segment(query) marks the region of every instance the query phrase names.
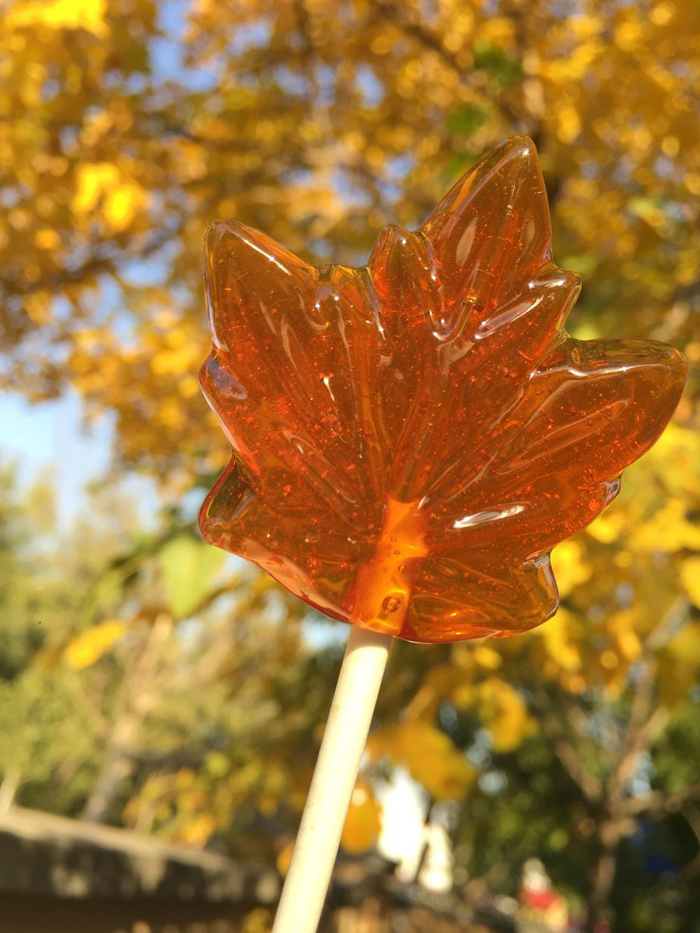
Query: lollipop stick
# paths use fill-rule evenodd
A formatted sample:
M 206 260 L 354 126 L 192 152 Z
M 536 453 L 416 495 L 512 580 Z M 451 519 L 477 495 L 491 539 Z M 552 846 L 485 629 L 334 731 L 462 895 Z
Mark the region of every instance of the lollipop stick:
M 273 933 L 314 933 L 319 922 L 339 845 L 343 827 L 387 659 L 392 636 L 352 626 L 314 774 L 305 807 L 292 858 L 273 927 Z

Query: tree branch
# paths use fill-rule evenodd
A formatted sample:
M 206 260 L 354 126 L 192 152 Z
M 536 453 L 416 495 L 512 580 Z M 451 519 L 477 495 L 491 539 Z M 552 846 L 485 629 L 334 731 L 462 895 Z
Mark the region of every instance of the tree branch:
M 675 601 L 646 639 L 638 663 L 639 673 L 632 700 L 628 724 L 623 737 L 619 754 L 607 782 L 606 797 L 611 811 L 616 811 L 623 798 L 626 784 L 633 775 L 639 755 L 648 750 L 668 723 L 669 715 L 667 710 L 660 707 L 655 710 L 657 662 L 656 653 L 672 636 L 677 629 L 679 618 L 688 605 L 684 597 Z
M 533 693 L 533 701 L 538 713 L 539 722 L 554 751 L 568 774 L 579 788 L 588 804 L 599 805 L 603 797 L 603 790 L 600 780 L 585 768 L 575 747 L 571 744 L 559 719 L 552 709 L 551 704 L 544 691 L 540 690 Z
M 660 816 L 666 813 L 680 812 L 686 804 L 700 801 L 700 784 L 695 784 L 673 794 L 669 794 L 664 791 L 652 791 L 642 796 L 630 798 L 620 802 L 619 807 L 620 814 L 626 816 L 637 816 L 644 814 L 650 817 Z
M 414 39 L 425 48 L 435 52 L 457 75 L 461 84 L 471 90 L 487 95 L 500 109 L 504 118 L 514 124 L 520 122 L 520 117 L 503 97 L 502 93 L 496 94 L 488 88 L 485 76 L 472 69 L 468 74 L 456 55 L 444 46 L 439 35 L 428 29 L 421 23 L 406 17 L 405 6 L 395 3 L 390 0 L 376 0 L 372 8 L 381 12 L 383 19 L 394 25 L 398 25 L 406 34 Z

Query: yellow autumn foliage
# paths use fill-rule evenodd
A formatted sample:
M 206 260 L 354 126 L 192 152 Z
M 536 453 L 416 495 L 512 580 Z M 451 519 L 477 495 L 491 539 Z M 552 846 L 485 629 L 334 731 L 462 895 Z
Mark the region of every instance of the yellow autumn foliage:
M 210 813 L 199 813 L 184 822 L 178 834 L 177 841 L 189 845 L 200 847 L 204 846 L 216 829 L 216 820 Z
M 586 583 L 590 578 L 592 569 L 586 560 L 585 549 L 581 542 L 575 539 L 569 539 L 556 547 L 552 553 L 552 566 L 557 582 L 559 593 L 563 597 L 569 594 L 574 588 Z
M 283 877 L 286 876 L 290 866 L 294 848 L 294 842 L 290 841 L 280 850 L 276 857 L 275 863 L 278 871 Z
M 543 642 L 548 661 L 553 662 L 556 667 L 565 672 L 574 673 L 581 670 L 583 662 L 579 645 L 582 633 L 575 617 L 565 609 L 560 609 L 554 618 L 550 620 L 534 637 L 541 638 Z
M 135 218 L 147 210 L 150 199 L 148 192 L 138 183 L 128 176 L 116 165 L 108 162 L 80 165 L 77 171 L 76 189 L 71 203 L 71 207 L 78 225 L 89 224 L 97 214 L 101 217 L 109 230 L 118 233 L 128 228 Z
M 6 16 L 6 25 L 13 28 L 45 26 L 54 29 L 83 29 L 101 38 L 105 37 L 109 31 L 105 18 L 107 10 L 107 0 L 37 0 L 29 0 L 29 2 L 19 2 L 12 5 Z
M 535 728 L 535 723 L 528 711 L 525 702 L 515 688 L 500 678 L 490 677 L 479 685 L 477 704 L 480 715 L 491 735 L 493 748 L 499 752 L 513 751 Z
M 666 649 L 670 658 L 677 662 L 677 664 L 689 668 L 694 671 L 700 668 L 700 623 L 696 622 L 683 628 L 669 643 Z
M 382 829 L 381 816 L 381 808 L 370 785 L 363 781 L 358 781 L 352 795 L 341 837 L 341 847 L 350 854 L 359 854 L 369 851 L 375 844 Z
M 65 659 L 69 666 L 75 670 L 82 670 L 92 665 L 110 650 L 124 635 L 126 631 L 126 625 L 118 620 L 111 620 L 90 627 L 73 638 L 67 645 L 64 651 Z
M 368 752 L 374 760 L 387 756 L 397 764 L 404 765 L 413 777 L 437 800 L 459 799 L 467 793 L 475 778 L 475 772 L 445 733 L 426 721 L 418 720 L 387 726 L 372 735 L 368 741 Z
M 681 583 L 683 588 L 694 605 L 700 609 L 700 556 L 685 558 L 680 565 L 680 575 Z

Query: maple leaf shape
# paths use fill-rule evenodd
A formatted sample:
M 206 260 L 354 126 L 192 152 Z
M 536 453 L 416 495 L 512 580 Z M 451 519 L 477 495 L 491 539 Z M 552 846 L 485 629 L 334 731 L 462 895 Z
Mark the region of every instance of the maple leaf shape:
M 674 411 L 686 381 L 686 361 L 673 348 L 646 340 L 574 340 L 563 327 L 580 288 L 578 277 L 552 264 L 549 209 L 533 142 L 515 136 L 488 153 L 452 189 L 416 233 L 391 224 L 381 234 L 366 267 L 312 267 L 262 233 L 237 223 L 218 223 L 209 229 L 206 251 L 207 297 L 215 347 L 200 373 L 203 389 L 233 445 L 233 459 L 203 504 L 199 525 L 206 540 L 255 562 L 303 600 L 332 617 L 415 641 L 436 642 L 521 632 L 553 615 L 558 597 L 548 555 L 554 545 L 588 524 L 617 495 L 620 472 L 655 442 Z

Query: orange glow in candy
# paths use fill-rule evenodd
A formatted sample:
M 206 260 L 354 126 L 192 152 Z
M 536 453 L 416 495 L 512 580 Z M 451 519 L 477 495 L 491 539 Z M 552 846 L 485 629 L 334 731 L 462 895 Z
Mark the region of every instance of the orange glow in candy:
M 673 348 L 648 340 L 578 341 L 565 334 L 564 323 L 580 289 L 578 277 L 552 264 L 549 210 L 533 143 L 516 136 L 489 152 L 458 182 L 416 233 L 391 224 L 382 232 L 365 268 L 332 265 L 315 269 L 265 235 L 238 223 L 216 223 L 207 239 L 207 292 L 214 347 L 201 372 L 202 386 L 233 447 L 233 459 L 205 501 L 199 521 L 206 541 L 254 561 L 299 597 L 331 617 L 413 641 L 440 642 L 525 631 L 553 615 L 558 601 L 549 559 L 551 548 L 592 521 L 618 492 L 620 472 L 654 444 L 677 406 L 686 378 L 685 360 Z

